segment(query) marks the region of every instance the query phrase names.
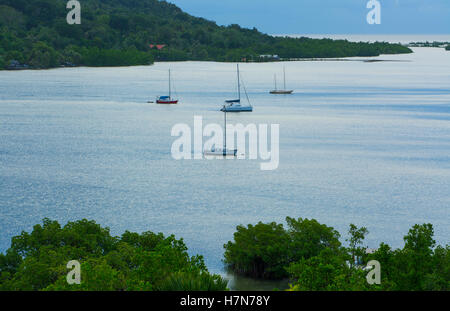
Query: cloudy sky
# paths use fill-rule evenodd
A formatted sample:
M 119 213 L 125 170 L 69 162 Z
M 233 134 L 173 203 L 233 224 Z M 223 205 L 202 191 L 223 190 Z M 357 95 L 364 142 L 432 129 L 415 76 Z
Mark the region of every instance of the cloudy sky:
M 174 3 L 190 14 L 216 21 L 219 25 L 225 25 L 236 23 L 246 27 L 255 27 L 264 32 L 272 34 L 450 34 L 450 0 L 379 0 L 382 8 L 382 16 L 381 25 L 369 25 L 366 21 L 366 16 L 369 11 L 366 7 L 369 0 L 167 0 Z

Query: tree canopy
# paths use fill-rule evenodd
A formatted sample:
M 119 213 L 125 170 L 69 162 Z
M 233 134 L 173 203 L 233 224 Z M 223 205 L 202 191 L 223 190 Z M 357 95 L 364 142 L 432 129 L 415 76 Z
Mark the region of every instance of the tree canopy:
M 332 228 L 313 220 L 299 218 L 298 220 L 287 217 L 288 230 L 281 224 L 274 223 L 243 226 L 238 226 L 233 240 L 225 244 L 225 262 L 232 271 L 254 277 L 267 279 L 290 278 L 292 291 L 310 291 L 338 290 L 357 291 L 366 290 L 419 291 L 429 290 L 446 291 L 450 290 L 450 257 L 449 246 L 437 246 L 433 239 L 434 233 L 432 224 L 414 225 L 404 238 L 405 244 L 403 248 L 395 250 L 383 242 L 375 252 L 368 252 L 363 243 L 368 232 L 367 228 L 350 225 L 347 238 L 348 246 L 344 246 L 339 242 L 340 234 Z M 365 266 L 372 260 L 380 261 L 381 268 L 381 284 L 369 285 L 366 279 L 367 273 Z
M 340 234 L 332 228 L 321 224 L 315 220 L 301 219 L 296 220 L 288 217 L 287 219 L 288 227 L 287 231 L 282 224 L 271 223 L 269 224 L 258 223 L 258 225 L 238 226 L 234 238 L 234 242 L 231 241 L 224 245 L 225 251 L 225 264 L 235 272 L 253 277 L 274 279 L 288 277 L 288 273 L 285 268 L 292 262 L 304 258 L 309 258 L 319 255 L 322 250 L 327 249 L 338 251 L 341 245 L 338 239 Z
M 63 228 L 58 222 L 45 219 L 42 225 L 36 225 L 31 233 L 25 232 L 18 236 L 12 238 L 11 246 L 4 254 L 0 254 L 0 290 L 91 291 L 134 291 L 139 290 L 154 291 L 179 290 L 207 291 L 226 290 L 227 284 L 220 276 L 209 273 L 201 256 L 190 257 L 182 239 L 178 240 L 173 236 L 166 237 L 160 233 L 145 232 L 141 234 L 126 231 L 121 237 L 111 236 L 108 228 L 104 228 L 92 221 L 84 220 L 67 223 Z M 72 259 L 81 263 L 81 284 L 69 285 L 66 278 L 69 271 L 66 266 Z
M 394 249 L 383 242 L 374 252 L 367 252 L 363 244 L 368 230 L 351 224 L 347 236 L 348 247 L 339 242 L 340 234 L 335 230 L 314 220 L 288 218 L 286 225 L 274 223 L 238 226 L 233 240 L 225 244 L 224 262 L 236 273 L 266 279 L 289 278 L 292 291 L 331 290 L 359 291 L 364 290 L 405 291 L 450 291 L 450 246 L 437 246 L 434 237 L 434 230 L 432 224 L 414 225 L 404 237 L 404 248 Z M 190 256 L 182 239 L 151 232 L 135 233 L 127 231 L 119 237 L 111 236 L 110 230 L 99 225 L 93 221 L 83 220 L 67 223 L 64 227 L 55 221 L 44 219 L 43 224 L 35 225 L 31 233 L 25 232 L 12 238 L 11 246 L 4 254 L 0 254 L 0 290 L 55 291 L 174 291 L 218 291 L 227 289 L 227 283 L 222 277 L 209 273 L 201 255 Z M 369 285 L 366 279 L 367 274 L 366 265 L 372 260 L 377 260 L 381 266 L 381 284 Z M 68 261 L 78 260 L 81 265 L 81 285 L 69 285 L 66 278 L 69 271 L 67 267 Z

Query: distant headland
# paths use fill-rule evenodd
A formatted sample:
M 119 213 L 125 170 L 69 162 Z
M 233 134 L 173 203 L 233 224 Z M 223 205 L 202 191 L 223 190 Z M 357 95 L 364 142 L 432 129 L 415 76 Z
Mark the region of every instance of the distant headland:
M 377 56 L 383 54 L 413 53 L 409 48 L 400 44 L 392 44 L 385 42 L 350 42 L 346 40 L 299 38 L 271 36 L 260 32 L 255 28 L 251 29 L 242 28 L 238 25 L 219 26 L 214 22 L 189 15 L 173 4 L 158 0 L 124 1 L 114 1 L 86 0 L 82 1 L 80 24 L 69 24 L 66 20 L 67 10 L 65 1 L 39 0 L 18 1 L 14 0 L 3 0 L 0 6 L 0 69 L 40 69 L 81 66 L 122 66 L 147 65 L 157 61 L 182 61 L 259 62 L 276 61 L 280 59 L 363 57 Z

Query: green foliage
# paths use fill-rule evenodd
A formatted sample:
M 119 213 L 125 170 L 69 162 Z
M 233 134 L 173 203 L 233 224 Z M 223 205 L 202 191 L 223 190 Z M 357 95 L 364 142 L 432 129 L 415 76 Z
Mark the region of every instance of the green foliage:
M 195 274 L 183 272 L 179 272 L 172 275 L 162 282 L 162 284 L 158 286 L 158 290 L 163 291 L 223 291 L 227 285 L 227 281 L 223 280 L 220 276 L 207 274 L 208 273 Z
M 446 50 L 449 51 L 450 51 L 450 44 L 446 46 Z
M 450 290 L 450 259 L 449 246 L 443 247 L 439 246 L 435 248 L 435 242 L 433 239 L 434 232 L 431 224 L 426 224 L 422 225 L 415 225 L 404 238 L 405 242 L 404 248 L 399 250 L 391 250 L 389 246 L 382 244 L 378 250 L 367 258 L 378 260 L 381 264 L 383 268 L 382 280 L 390 285 L 393 290 L 412 290 L 416 291 L 425 290 Z
M 288 232 L 291 239 L 290 248 L 291 252 L 290 256 L 291 260 L 297 260 L 303 258 L 307 259 L 318 255 L 325 249 L 330 249 L 334 251 L 338 251 L 341 245 L 339 241 L 340 234 L 331 227 L 321 224 L 312 218 L 312 220 L 299 218 L 298 220 L 288 217 L 286 219 L 289 228 Z
M 173 236 L 166 237 L 162 234 L 147 232 L 141 234 L 126 232 L 120 238 L 111 236 L 108 228 L 104 228 L 92 221 L 84 220 L 68 223 L 62 228 L 58 222 L 45 219 L 42 225 L 36 225 L 31 233 L 23 232 L 20 236 L 13 237 L 10 249 L 4 254 L 0 254 L 0 290 L 32 290 L 65 291 L 166 290 L 226 290 L 227 282 L 217 275 L 212 275 L 208 272 L 201 256 L 189 256 L 183 240 L 178 240 Z M 68 270 L 65 265 L 72 260 L 78 260 L 81 264 L 81 285 L 69 285 L 66 280 Z
M 295 280 L 294 285 L 291 285 L 291 291 L 335 291 L 364 290 L 369 288 L 365 278 L 366 275 L 362 269 L 352 269 L 348 264 L 346 254 L 341 252 L 337 253 L 326 247 L 319 255 L 306 259 L 302 259 L 291 264 L 287 269 L 290 274 L 291 278 Z
M 289 243 L 290 239 L 288 234 L 283 227 L 284 226 L 274 223 L 267 224 L 259 223 L 256 226 L 250 225 L 246 227 L 238 226 L 237 231 L 234 235 L 234 243 L 231 241 L 224 245 L 225 251 L 225 263 L 234 271 L 241 274 L 248 275 L 259 278 L 281 278 L 287 276 L 284 266 L 288 263 L 289 257 Z
M 87 66 L 99 67 L 106 66 L 130 66 L 142 64 L 149 64 L 153 62 L 153 58 L 151 54 L 139 51 L 135 49 L 125 50 L 116 50 L 100 49 L 96 47 L 92 48 L 86 48 L 81 50 L 81 62 Z
M 374 56 L 393 53 L 412 53 L 410 49 L 397 44 L 379 43 L 354 43 L 343 40 L 334 41 L 329 39 L 288 38 L 274 37 L 260 33 L 257 29 L 246 29 L 236 25 L 225 27 L 204 19 L 191 16 L 181 11 L 178 7 L 165 1 L 153 0 L 111 0 L 107 1 L 95 0 L 82 0 L 82 25 L 67 25 L 66 18 L 68 11 L 65 7 L 65 1 L 43 0 L 0 0 L 0 49 L 5 50 L 1 55 L 7 64 L 13 59 L 37 68 L 47 68 L 67 64 L 95 66 L 114 66 L 147 64 L 153 60 L 170 61 L 188 60 L 235 61 L 247 60 L 260 61 L 259 54 L 276 54 L 284 58 L 315 58 L 362 56 Z M 47 45 L 41 54 L 34 49 L 39 41 Z M 163 44 L 168 45 L 162 50 L 150 49 L 149 44 Z M 79 56 L 67 51 L 76 51 Z M 20 53 L 14 55 L 9 52 Z
M 369 233 L 366 227 L 359 228 L 353 224 L 350 224 L 349 230 L 348 233 L 350 236 L 350 238 L 346 240 L 349 244 L 350 247 L 349 250 L 351 257 L 351 266 L 354 266 L 353 265 L 357 259 L 363 257 L 365 254 L 365 247 L 361 247 L 362 244 L 366 236 Z
M 225 263 L 235 272 L 261 278 L 289 277 L 291 281 L 291 291 L 326 291 L 330 290 L 361 291 L 371 290 L 414 291 L 431 290 L 446 291 L 450 290 L 450 258 L 449 247 L 435 246 L 433 226 L 429 224 L 415 225 L 404 238 L 405 244 L 403 249 L 393 250 L 386 244 L 382 243 L 374 254 L 366 254 L 366 248 L 362 246 L 368 230 L 351 224 L 349 230 L 348 247 L 342 247 L 339 241 L 340 234 L 332 228 L 312 220 L 300 218 L 297 220 L 287 217 L 288 230 L 283 229 L 283 225 L 274 223 L 243 226 L 238 226 L 234 238 L 234 242 L 228 242 L 225 246 Z M 378 260 L 381 265 L 381 285 L 369 285 L 366 278 L 368 272 L 364 269 L 370 260 Z M 355 264 L 355 258 L 361 260 L 360 264 Z
M 291 262 L 302 259 L 307 259 L 318 255 L 323 249 L 330 249 L 337 252 L 340 248 L 339 233 L 332 228 L 321 224 L 315 220 L 301 219 L 297 220 L 289 217 L 286 219 L 289 230 L 284 229 L 283 225 L 274 223 L 266 224 L 260 223 L 254 226 L 249 224 L 248 227 L 238 226 L 237 231 L 234 235 L 234 242 L 229 242 L 224 246 L 225 250 L 225 262 L 234 272 L 258 278 L 268 278 L 277 279 L 287 277 L 288 275 L 286 268 Z
M 58 55 L 56 51 L 45 43 L 40 41 L 32 45 L 34 46 L 31 51 L 31 54 L 29 58 L 28 63 L 35 68 L 51 68 L 57 66 Z
M 383 242 L 374 254 L 364 255 L 365 262 L 359 266 L 349 265 L 345 259 L 364 249 L 356 247 L 362 243 L 368 230 L 364 228 L 359 229 L 352 224 L 349 231 L 351 238 L 349 239 L 350 245 L 347 256 L 328 252 L 326 257 L 322 254 L 310 261 L 302 261 L 292 264 L 288 270 L 295 280 L 293 290 L 378 290 L 409 291 L 436 290 L 450 290 L 450 262 L 449 247 L 443 248 L 439 246 L 434 249 L 435 243 L 433 239 L 433 228 L 431 224 L 415 225 L 404 238 L 405 244 L 404 249 L 393 250 Z M 381 285 L 368 285 L 365 279 L 366 273 L 361 269 L 369 260 L 378 260 L 381 265 Z

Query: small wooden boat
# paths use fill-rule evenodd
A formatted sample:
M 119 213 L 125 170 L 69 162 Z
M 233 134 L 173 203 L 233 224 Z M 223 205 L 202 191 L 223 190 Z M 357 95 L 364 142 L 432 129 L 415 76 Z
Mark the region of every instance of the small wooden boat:
M 276 74 L 274 78 L 275 88 L 274 90 L 270 91 L 270 94 L 281 95 L 285 95 L 292 94 L 293 92 L 293 90 L 286 90 L 286 79 L 285 68 L 283 68 L 284 76 L 284 89 L 282 90 L 278 90 L 277 87 L 277 83 Z

